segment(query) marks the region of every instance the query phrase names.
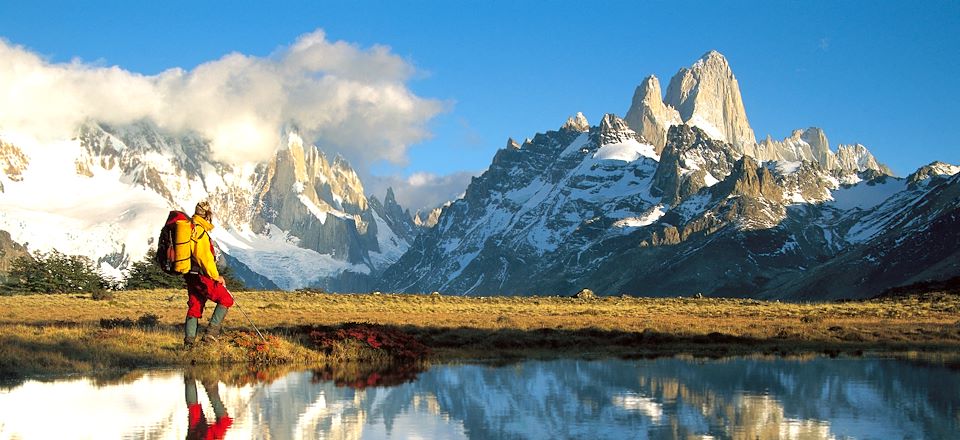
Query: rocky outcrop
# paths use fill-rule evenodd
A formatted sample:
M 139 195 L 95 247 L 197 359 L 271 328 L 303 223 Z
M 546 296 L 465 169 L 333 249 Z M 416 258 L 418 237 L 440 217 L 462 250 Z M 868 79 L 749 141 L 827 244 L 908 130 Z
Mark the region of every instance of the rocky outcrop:
M 13 241 L 8 231 L 0 230 L 0 282 L 5 280 L 11 269 L 11 265 L 17 258 L 24 257 L 29 257 L 30 255 L 26 247 L 19 243 Z
M 749 156 L 744 156 L 735 163 L 732 171 L 728 177 L 714 187 L 714 194 L 728 196 L 744 196 L 756 198 L 763 198 L 778 203 L 782 202 L 782 192 L 775 181 L 772 173 L 765 167 L 759 167 L 755 160 Z
M 629 126 L 649 142 L 654 145 L 656 153 L 660 154 L 666 144 L 668 130 L 671 126 L 681 124 L 682 120 L 678 111 L 668 105 L 664 104 L 660 85 L 658 79 L 652 75 L 644 80 L 636 89 L 631 104 L 624 119 Z
M 23 152 L 20 148 L 10 143 L 5 142 L 0 138 L 0 169 L 9 180 L 16 182 L 21 181 L 23 177 L 23 173 L 29 165 L 30 160 Z
M 755 143 L 756 139 L 746 115 L 738 83 L 725 57 L 717 51 L 709 51 L 690 68 L 682 68 L 670 81 L 664 102 L 678 111 L 683 122 L 700 128 L 713 138 L 732 144 L 741 152 L 744 147 Z
M 617 144 L 632 140 L 642 143 L 646 143 L 646 140 L 640 135 L 630 128 L 624 120 L 613 114 L 605 114 L 601 122 L 599 132 L 599 143 L 602 145 L 613 144 Z
M 679 125 L 669 128 L 667 144 L 662 152 L 661 157 L 652 181 L 651 192 L 654 196 L 661 197 L 663 203 L 671 207 L 703 188 L 713 184 L 729 175 L 738 156 L 731 146 L 710 138 L 702 129 L 685 125 Z
M 960 173 L 960 167 L 952 165 L 939 161 L 935 161 L 918 169 L 907 177 L 908 184 L 912 187 L 916 187 L 917 185 L 929 180 L 936 180 L 949 177 Z

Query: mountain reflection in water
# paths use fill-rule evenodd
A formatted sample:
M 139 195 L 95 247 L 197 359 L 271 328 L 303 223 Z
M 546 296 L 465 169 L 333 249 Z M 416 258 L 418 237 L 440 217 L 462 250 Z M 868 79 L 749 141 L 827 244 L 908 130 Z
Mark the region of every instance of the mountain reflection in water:
M 406 369 L 392 381 L 379 381 L 391 372 L 374 373 L 365 379 L 347 380 L 332 370 L 286 373 L 247 381 L 199 370 L 145 372 L 110 381 L 77 379 L 48 382 L 29 381 L 10 389 L 0 389 L 0 438 L 199 438 L 339 439 L 414 438 L 814 438 L 960 438 L 960 371 L 941 365 L 890 359 L 814 359 L 765 359 L 739 358 L 706 361 L 689 359 L 528 361 L 504 366 L 476 365 L 437 365 L 426 371 Z

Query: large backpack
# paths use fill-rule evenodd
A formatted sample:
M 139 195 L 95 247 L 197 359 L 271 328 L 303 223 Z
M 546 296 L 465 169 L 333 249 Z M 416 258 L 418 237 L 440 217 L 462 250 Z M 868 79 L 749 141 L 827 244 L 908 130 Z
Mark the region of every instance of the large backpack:
M 156 262 L 164 272 L 173 275 L 189 273 L 191 266 L 191 258 L 190 243 L 194 227 L 192 219 L 185 213 L 181 211 L 171 211 L 160 233 L 156 255 Z

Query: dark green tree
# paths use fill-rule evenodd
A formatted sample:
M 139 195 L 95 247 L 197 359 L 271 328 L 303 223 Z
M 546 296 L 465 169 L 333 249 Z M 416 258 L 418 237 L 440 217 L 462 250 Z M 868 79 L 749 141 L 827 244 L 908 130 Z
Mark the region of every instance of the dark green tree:
M 218 265 L 218 270 L 223 278 L 229 290 L 234 291 L 244 291 L 248 290 L 244 282 L 239 278 L 234 270 L 228 265 L 224 264 L 222 265 Z
M 84 256 L 66 255 L 54 250 L 48 253 L 36 252 L 32 258 L 25 256 L 17 258 L 12 264 L 7 283 L 8 287 L 16 291 L 36 293 L 55 293 L 96 292 L 112 287 L 112 284 L 99 273 L 92 260 Z
M 185 288 L 185 281 L 181 275 L 171 275 L 163 272 L 155 261 L 156 251 L 152 248 L 143 260 L 134 263 L 126 279 L 125 290 L 151 289 L 168 288 Z

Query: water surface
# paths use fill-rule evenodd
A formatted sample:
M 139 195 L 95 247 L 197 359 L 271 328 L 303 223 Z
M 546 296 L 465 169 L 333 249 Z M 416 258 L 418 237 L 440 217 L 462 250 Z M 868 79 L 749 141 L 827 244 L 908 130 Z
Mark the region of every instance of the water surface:
M 529 361 L 506 365 L 437 365 L 424 372 L 414 369 L 365 373 L 330 370 L 286 373 L 274 378 L 215 374 L 204 370 L 140 372 L 109 380 L 85 378 L 47 382 L 29 381 L 12 388 L 0 389 L 0 438 L 46 439 L 51 438 L 212 438 L 311 439 L 315 438 L 358 439 L 413 438 L 476 439 L 499 438 L 704 438 L 812 438 L 943 439 L 960 438 L 960 372 L 941 364 L 877 358 L 754 359 L 699 360 L 671 358 L 650 360 L 575 360 Z

